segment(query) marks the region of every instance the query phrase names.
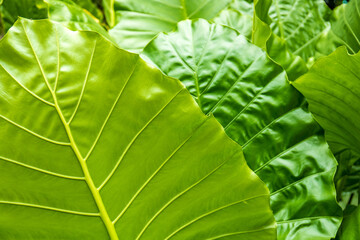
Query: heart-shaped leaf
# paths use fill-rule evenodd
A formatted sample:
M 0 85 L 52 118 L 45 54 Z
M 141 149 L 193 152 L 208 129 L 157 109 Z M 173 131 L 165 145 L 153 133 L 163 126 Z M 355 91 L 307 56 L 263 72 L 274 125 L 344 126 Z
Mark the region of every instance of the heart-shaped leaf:
M 341 220 L 341 210 L 337 204 L 333 179 L 337 164 L 324 139 L 323 132 L 308 111 L 303 96 L 290 85 L 282 68 L 269 59 L 264 51 L 247 41 L 244 36 L 238 34 L 235 30 L 215 24 L 209 24 L 206 20 L 188 21 L 179 23 L 177 31 L 167 34 L 161 34 L 146 47 L 143 53 L 144 57 L 155 64 L 165 73 L 182 81 L 201 107 L 204 113 L 213 114 L 224 127 L 227 134 L 242 146 L 248 164 L 268 186 L 271 192 L 271 206 L 278 224 L 278 239 L 329 239 L 335 235 Z
M 269 207 L 269 194 L 264 183 L 246 166 L 240 146 L 228 138 L 214 117 L 204 115 L 181 83 L 164 75 L 158 70 L 148 65 L 136 55 L 119 49 L 96 33 L 81 31 L 75 32 L 49 20 L 33 21 L 20 19 L 0 42 L 0 190 L 0 239 L 7 239 L 214 239 L 218 238 L 275 239 L 275 229 L 273 216 Z

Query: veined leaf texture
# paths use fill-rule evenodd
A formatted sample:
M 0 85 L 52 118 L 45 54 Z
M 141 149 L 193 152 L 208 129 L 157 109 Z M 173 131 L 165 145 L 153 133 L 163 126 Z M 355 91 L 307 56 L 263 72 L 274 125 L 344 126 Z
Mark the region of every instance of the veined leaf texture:
M 252 239 L 275 239 L 275 223 L 268 204 L 269 193 L 265 185 L 247 166 L 240 146 L 228 138 L 214 117 L 204 115 L 181 83 L 165 76 L 135 55 L 119 49 L 95 32 L 75 32 L 49 20 L 33 21 L 20 19 L 0 43 L 0 71 L 1 97 L 0 136 L 2 140 L 0 149 L 1 179 L 0 204 L 0 239 L 199 239 L 233 237 L 239 236 Z
M 267 57 L 266 53 L 246 40 L 244 36 L 238 34 L 235 30 L 215 24 L 209 24 L 206 20 L 188 21 L 179 23 L 177 31 L 167 34 L 161 34 L 146 47 L 143 53 L 144 57 L 160 68 L 165 73 L 182 81 L 204 112 L 213 114 L 222 125 L 229 136 L 243 146 L 245 157 L 249 165 L 269 187 L 271 194 L 271 204 L 278 226 L 278 239 L 324 239 L 335 235 L 341 220 L 341 212 L 336 202 L 336 195 L 333 180 L 337 164 L 326 143 L 322 131 L 309 112 L 301 94 L 287 81 L 285 71 Z
M 360 186 L 360 148 L 358 136 L 358 85 L 360 0 L 343 1 L 305 0 L 78 0 L 0 0 L 0 71 L 0 239 L 130 239 L 172 239 L 199 240 L 203 239 L 290 240 L 357 240 Z

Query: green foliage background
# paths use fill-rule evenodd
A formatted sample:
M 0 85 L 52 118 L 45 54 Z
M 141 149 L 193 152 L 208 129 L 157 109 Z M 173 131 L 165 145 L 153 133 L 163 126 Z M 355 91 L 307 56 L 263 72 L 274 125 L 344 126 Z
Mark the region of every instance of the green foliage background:
M 107 41 L 119 48 L 139 54 L 147 62 L 167 76 L 179 79 L 185 87 L 203 113 L 214 117 L 233 141 L 242 146 L 246 162 L 266 185 L 270 192 L 270 205 L 277 223 L 277 239 L 356 239 L 359 233 L 360 149 L 360 83 L 359 79 L 360 73 L 360 0 L 353 0 L 346 4 L 336 3 L 337 7 L 332 11 L 323 0 L 228 0 L 224 1 L 160 0 L 36 0 L 2 0 L 0 4 L 0 36 L 4 35 L 14 24 L 19 17 L 31 19 L 50 19 L 49 24 L 60 24 L 72 30 L 96 32 Z M 260 223 L 262 229 L 269 229 L 256 235 L 249 235 L 247 239 L 275 239 L 267 203 L 259 207 L 268 221 Z M 192 239 L 202 228 L 189 229 L 192 235 L 184 235 L 182 239 Z M 11 34 L 11 29 L 2 42 L 3 48 L 11 48 L 13 42 L 5 43 Z M 179 105 L 193 105 L 189 99 Z M 227 213 L 224 218 L 232 218 L 234 213 Z M 0 58 L 6 64 L 5 51 Z M 139 83 L 139 91 L 146 91 Z M 133 239 L 132 232 L 126 239 Z M 232 239 L 242 239 L 239 235 Z M 159 233 L 159 239 L 164 237 Z

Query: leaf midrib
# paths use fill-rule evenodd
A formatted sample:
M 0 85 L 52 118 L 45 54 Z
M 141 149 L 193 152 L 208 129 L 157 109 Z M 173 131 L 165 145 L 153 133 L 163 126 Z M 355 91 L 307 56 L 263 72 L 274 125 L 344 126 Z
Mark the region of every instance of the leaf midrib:
M 82 156 L 74 140 L 70 127 L 67 123 L 59 107 L 56 97 L 54 97 L 55 107 L 62 122 L 65 128 L 67 134 L 70 141 L 70 145 L 76 156 L 81 166 L 82 170 L 84 174 L 85 180 L 91 192 L 97 206 L 99 210 L 101 219 L 102 219 L 110 236 L 111 240 L 118 240 L 118 238 L 114 225 L 110 219 L 109 214 L 108 214 L 98 189 L 96 188 L 89 171 L 85 160 Z
M 85 180 L 91 192 L 95 202 L 99 210 L 100 216 L 107 230 L 109 235 L 112 240 L 117 240 L 119 239 L 114 226 L 105 207 L 98 189 L 96 187 L 91 176 L 85 159 L 83 158 L 81 153 L 77 146 L 71 131 L 70 127 L 61 111 L 55 91 L 51 89 L 50 85 L 47 79 L 41 64 L 37 55 L 28 36 L 23 22 L 21 22 L 27 40 L 36 60 L 47 87 L 49 90 L 54 101 L 54 106 L 60 118 L 70 142 L 70 145 L 76 156 L 79 162 L 81 167 L 84 174 Z M 56 46 L 59 48 L 59 45 Z M 56 36 L 58 38 L 57 33 Z

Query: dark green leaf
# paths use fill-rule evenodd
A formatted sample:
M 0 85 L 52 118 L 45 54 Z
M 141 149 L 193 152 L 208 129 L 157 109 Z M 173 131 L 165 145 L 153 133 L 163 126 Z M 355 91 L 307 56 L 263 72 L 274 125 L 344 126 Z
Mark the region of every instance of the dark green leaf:
M 272 32 L 271 25 L 274 27 L 275 26 L 272 19 L 269 16 L 270 8 L 274 8 L 272 0 L 254 0 L 254 22 L 253 29 L 252 42 L 266 51 L 273 60 L 280 65 L 286 70 L 288 76 L 291 81 L 296 79 L 307 71 L 306 65 L 303 59 L 298 56 L 294 55 L 290 50 L 286 41 Z M 283 29 L 283 27 L 281 28 L 278 27 L 278 29 Z M 299 39 L 300 42 L 304 39 Z M 281 24 L 278 26 L 282 26 Z
M 235 30 L 215 24 L 210 24 L 204 20 L 180 22 L 175 33 L 161 34 L 146 47 L 143 53 L 144 58 L 152 62 L 168 75 L 181 80 L 201 107 L 204 113 L 213 114 L 224 127 L 226 132 L 230 137 L 243 146 L 245 157 L 249 165 L 267 185 L 271 192 L 271 206 L 278 224 L 278 239 L 329 239 L 335 235 L 341 220 L 341 210 L 337 204 L 333 179 L 337 163 L 324 139 L 323 132 L 308 111 L 301 94 L 289 84 L 282 68 L 269 59 L 264 51 L 247 41 L 244 36 L 238 34 Z

